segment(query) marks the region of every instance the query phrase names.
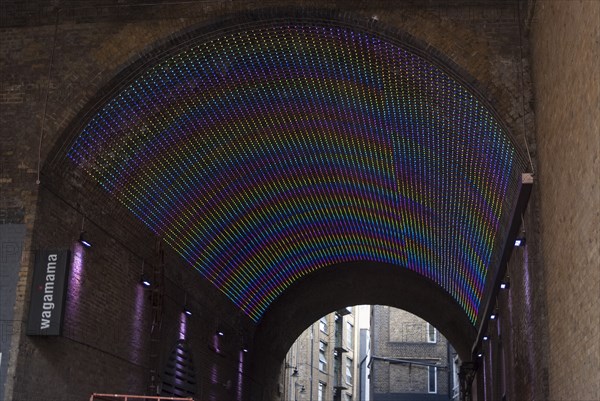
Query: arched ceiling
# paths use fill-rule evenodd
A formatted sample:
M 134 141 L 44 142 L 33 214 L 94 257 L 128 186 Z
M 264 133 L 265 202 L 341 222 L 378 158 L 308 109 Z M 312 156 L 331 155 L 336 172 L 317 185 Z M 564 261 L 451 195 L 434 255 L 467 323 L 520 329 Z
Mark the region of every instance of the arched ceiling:
M 526 165 L 501 123 L 471 90 L 438 64 L 391 36 L 376 33 L 372 28 L 338 22 L 295 17 L 250 21 L 198 36 L 190 35 L 150 65 L 130 76 L 77 132 L 67 156 L 183 257 L 195 269 L 231 299 L 247 315 L 258 323 L 271 303 L 298 279 L 326 266 L 358 261 L 383 263 L 414 271 L 435 283 L 455 299 L 473 324 L 477 321 L 489 272 L 499 260 L 507 237 L 507 228 L 516 200 L 519 177 Z

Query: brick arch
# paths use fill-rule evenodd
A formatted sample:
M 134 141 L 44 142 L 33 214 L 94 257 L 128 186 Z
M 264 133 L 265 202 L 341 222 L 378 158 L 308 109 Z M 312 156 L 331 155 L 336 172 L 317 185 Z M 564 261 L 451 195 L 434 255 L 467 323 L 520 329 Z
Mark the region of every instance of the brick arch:
M 94 47 L 93 54 L 85 54 L 83 68 L 74 73 L 71 66 L 63 71 L 53 72 L 58 82 L 67 87 L 60 90 L 56 103 L 49 103 L 44 141 L 49 144 L 42 149 L 43 173 L 49 174 L 63 167 L 61 163 L 67 145 L 76 132 L 110 95 L 123 86 L 136 70 L 142 69 L 180 47 L 195 36 L 211 34 L 230 25 L 272 18 L 295 16 L 342 21 L 351 26 L 361 27 L 401 41 L 413 51 L 441 66 L 475 93 L 478 97 L 505 127 L 515 146 L 523 153 L 527 152 L 516 116 L 522 111 L 515 100 L 519 77 L 509 77 L 498 63 L 499 59 L 506 60 L 507 56 L 488 44 L 493 39 L 482 36 L 480 32 L 470 29 L 468 17 L 465 22 L 444 17 L 434 12 L 416 7 L 386 9 L 375 3 L 372 9 L 361 2 L 347 4 L 349 11 L 340 12 L 337 2 L 329 0 L 305 1 L 300 7 L 297 0 L 283 0 L 277 2 L 280 6 L 266 9 L 252 4 L 239 4 L 235 7 L 208 11 L 181 9 L 176 4 L 170 5 L 172 16 L 194 16 L 188 21 L 152 23 L 156 18 L 151 12 L 129 15 L 117 29 L 107 30 L 105 39 L 96 38 L 87 45 Z M 82 12 L 86 21 L 103 23 L 114 14 L 120 16 L 116 8 L 101 9 L 103 16 L 91 17 L 86 8 L 72 10 L 66 8 L 44 23 L 59 19 L 57 28 L 79 19 Z M 83 56 L 76 52 L 64 61 L 74 65 Z M 467 8 L 469 16 L 473 11 Z M 160 8 L 159 3 L 152 5 Z
M 57 181 L 62 178 L 64 165 L 60 162 L 65 143 L 70 137 L 74 126 L 81 123 L 87 113 L 94 110 L 94 103 L 103 97 L 115 82 L 112 78 L 139 60 L 156 50 L 168 47 L 171 40 L 178 41 L 180 36 L 193 32 L 197 23 L 205 27 L 208 20 L 214 21 L 215 15 L 221 13 L 216 19 L 227 20 L 221 9 L 215 14 L 211 10 L 200 13 L 196 9 L 194 15 L 185 21 L 176 20 L 173 14 L 162 16 L 150 13 L 127 19 L 110 20 L 110 12 L 96 21 L 93 16 L 84 15 L 84 22 L 93 24 L 98 23 L 92 36 L 88 27 L 80 28 L 77 21 L 67 21 L 70 37 L 67 41 L 59 37 L 57 59 L 64 64 L 72 64 L 70 70 L 63 71 L 56 67 L 52 72 L 53 86 L 55 79 L 59 86 L 73 83 L 74 91 L 57 98 L 51 90 L 42 149 L 42 161 L 46 160 L 42 180 L 43 185 L 55 185 L 46 178 Z M 506 52 L 485 43 L 494 34 L 493 29 L 482 31 L 470 30 L 468 21 L 463 23 L 414 8 L 410 10 L 392 11 L 380 16 L 381 23 L 425 41 L 421 45 L 425 51 L 428 44 L 440 50 L 441 59 L 445 59 L 472 87 L 478 87 L 484 99 L 488 99 L 500 116 L 500 120 L 510 124 L 514 122 L 511 116 L 521 108 L 515 106 L 513 89 L 515 82 L 505 83 L 498 75 L 487 73 L 494 68 L 494 60 Z M 30 144 L 39 141 L 35 124 L 23 124 L 31 118 L 31 106 L 9 123 L 7 130 L 22 132 L 22 149 L 16 153 L 15 158 L 25 155 L 24 168 L 36 165 L 26 157 L 33 157 Z M 365 6 L 363 1 L 352 3 L 361 5 L 353 18 L 329 11 L 343 19 L 362 18 L 364 24 L 371 24 L 368 19 L 377 6 Z M 96 65 L 98 60 L 85 52 L 96 45 L 103 48 L 102 61 L 96 69 L 80 68 L 80 59 L 86 65 Z M 50 36 L 51 28 L 43 27 L 34 32 L 34 41 L 44 43 Z M 96 198 L 93 192 L 87 192 L 79 187 L 81 197 L 89 197 L 90 202 L 102 203 L 104 197 Z M 338 2 L 327 1 L 312 1 L 314 5 L 334 8 Z M 270 17 L 269 12 L 255 12 L 251 18 Z M 38 82 L 45 82 L 47 69 L 39 73 Z M 130 34 L 134 38 L 128 46 L 122 45 Z M 60 46 L 67 42 L 78 43 L 78 47 Z M 193 28 L 185 28 L 182 34 L 181 25 L 194 24 Z M 76 179 L 83 179 L 83 175 L 75 172 Z M 471 51 L 471 44 L 476 44 L 477 51 Z M 188 18 L 188 14 L 184 11 L 178 15 Z M 226 304 L 225 300 L 218 299 L 219 305 Z M 294 4 L 299 2 L 287 0 L 286 4 Z M 35 210 L 28 209 L 26 213 L 35 214 Z M 230 8 L 243 8 L 239 3 Z M 67 74 L 76 71 L 73 78 Z M 63 128 L 66 123 L 72 124 L 67 128 Z M 303 7 L 311 2 L 302 2 Z M 20 186 L 17 190 L 25 193 Z M 52 151 L 46 152 L 55 145 Z
M 485 90 L 461 68 L 443 54 L 432 49 L 406 32 L 383 26 L 373 27 L 371 22 L 329 11 L 311 11 L 303 10 L 295 14 L 264 11 L 255 15 L 235 15 L 216 24 L 190 29 L 165 43 L 160 44 L 117 74 L 71 124 L 54 150 L 46 167 L 47 174 L 74 168 L 63 157 L 87 123 L 112 99 L 142 72 L 168 57 L 176 54 L 198 38 L 214 38 L 230 27 L 245 22 L 251 24 L 254 20 L 268 21 L 279 18 L 281 15 L 318 20 L 333 21 L 333 25 L 339 25 L 364 32 L 402 46 L 445 71 L 472 93 L 509 136 L 512 132 L 504 127 L 503 120 L 482 94 Z M 396 263 L 394 269 L 378 260 L 367 265 L 378 270 L 377 287 L 358 294 L 336 307 L 359 303 L 380 303 L 405 309 L 431 322 L 454 343 L 461 356 L 467 361 L 468 349 L 474 340 L 473 322 L 465 326 L 465 315 L 458 316 L 456 309 L 458 305 L 429 280 L 400 267 L 402 263 Z M 264 319 L 272 320 L 271 316 L 276 316 L 279 306 L 305 308 L 312 303 L 309 314 L 301 322 L 310 322 L 329 311 L 318 312 L 320 305 L 335 309 L 337 304 L 324 300 L 316 305 L 312 292 L 303 292 L 310 295 L 307 304 L 295 304 L 288 299 L 293 294 L 299 295 L 299 289 L 311 284 L 319 289 L 318 277 L 326 277 L 333 268 L 321 267 L 316 272 L 308 274 L 302 284 L 294 285 L 278 295 L 288 300 L 268 307 Z M 329 278 L 336 281 L 368 282 L 369 273 L 365 271 L 366 263 L 343 263 L 348 274 L 345 278 L 337 272 Z M 255 360 L 257 380 L 268 392 L 276 360 L 262 361 Z M 262 323 L 256 340 L 257 350 L 267 350 L 274 340 L 269 338 L 270 323 Z M 428 294 L 434 302 L 413 302 L 403 294 L 411 294 L 414 298 Z M 297 337 L 291 332 L 284 338 L 287 343 Z M 285 343 L 278 347 L 278 353 L 286 351 Z M 397 295 L 400 288 L 403 292 L 402 296 Z M 265 374 L 259 373 L 266 368 Z M 443 319 L 452 316 L 451 320 Z
M 306 9 L 266 10 L 254 15 L 238 14 L 225 18 L 216 24 L 190 29 L 167 42 L 163 43 L 124 69 L 97 96 L 63 134 L 63 140 L 60 141 L 47 168 L 50 173 L 54 168 L 62 171 L 71 169 L 82 170 L 88 173 L 88 178 L 98 183 L 98 191 L 112 193 L 128 209 L 135 214 L 158 235 L 167 237 L 167 240 L 192 265 L 233 300 L 249 317 L 258 322 L 268 308 L 271 302 L 283 293 L 284 289 L 300 277 L 315 269 L 320 269 L 333 263 L 363 258 L 375 263 L 392 263 L 399 266 L 408 266 L 412 270 L 428 276 L 450 291 L 468 315 L 474 325 L 478 318 L 478 304 L 484 295 L 485 273 L 481 271 L 492 267 L 493 258 L 483 261 L 481 252 L 500 252 L 498 248 L 507 233 L 502 231 L 502 225 L 508 224 L 505 220 L 510 217 L 511 192 L 506 192 L 508 201 L 505 209 L 491 211 L 490 201 L 483 198 L 483 193 L 491 188 L 481 188 L 487 184 L 486 180 L 491 181 L 494 176 L 505 174 L 497 169 L 501 163 L 509 176 L 506 183 L 497 184 L 514 186 L 512 181 L 514 172 L 523 169 L 524 158 L 514 140 L 511 140 L 511 131 L 506 128 L 494 109 L 481 94 L 476 81 L 444 55 L 405 32 L 378 24 L 374 27 L 373 22 L 328 10 L 306 10 Z M 192 56 L 197 58 L 188 63 L 186 51 L 209 45 L 207 43 L 218 43 L 222 38 L 234 38 L 234 34 L 245 34 L 246 30 L 253 29 L 261 34 L 266 32 L 265 40 L 274 40 L 269 30 L 275 26 L 285 42 L 286 29 L 295 32 L 304 29 L 305 26 L 318 33 L 310 32 L 316 37 L 322 34 L 324 40 L 334 42 L 343 36 L 345 39 L 355 34 L 362 38 L 357 42 L 356 59 L 346 60 L 335 68 L 345 68 L 351 62 L 356 64 L 351 66 L 352 68 L 337 76 L 338 72 L 334 68 L 326 72 L 327 64 L 335 62 L 335 56 L 319 55 L 315 57 L 324 57 L 325 70 L 317 70 L 315 74 L 330 73 L 333 77 L 325 77 L 334 83 L 324 91 L 319 88 L 305 99 L 301 98 L 298 104 L 293 104 L 301 92 L 289 94 L 295 90 L 295 88 L 275 88 L 276 95 L 286 99 L 281 102 L 290 102 L 295 121 L 297 118 L 302 119 L 305 105 L 302 102 L 312 102 L 311 96 L 322 96 L 323 98 L 316 101 L 319 105 L 308 112 L 317 124 L 306 129 L 320 132 L 319 130 L 335 132 L 330 139 L 334 145 L 327 145 L 325 150 L 320 151 L 331 153 L 322 164 L 306 161 L 299 167 L 294 163 L 284 168 L 285 174 L 268 173 L 271 178 L 260 182 L 262 176 L 254 176 L 257 187 L 263 184 L 273 187 L 275 191 L 283 188 L 281 199 L 277 199 L 277 194 L 254 200 L 250 205 L 245 205 L 243 211 L 234 211 L 233 209 L 223 214 L 227 219 L 232 213 L 239 213 L 239 219 L 246 219 L 249 214 L 253 220 L 251 223 L 258 227 L 264 223 L 273 224 L 282 221 L 281 218 L 270 217 L 268 221 L 257 220 L 264 217 L 259 210 L 265 201 L 270 206 L 284 204 L 285 207 L 296 208 L 296 199 L 304 203 L 304 198 L 308 199 L 306 202 L 316 202 L 315 207 L 324 207 L 317 202 L 334 203 L 335 207 L 347 208 L 348 205 L 339 203 L 334 197 L 342 196 L 351 203 L 350 208 L 365 207 L 364 214 L 356 219 L 344 220 L 343 224 L 350 224 L 352 227 L 331 233 L 327 227 L 320 235 L 334 237 L 333 243 L 327 243 L 326 247 L 333 248 L 336 240 L 353 242 L 362 235 L 365 238 L 372 234 L 376 237 L 370 244 L 359 241 L 362 244 L 354 251 L 323 256 L 322 250 L 300 250 L 294 253 L 280 252 L 276 258 L 291 260 L 301 258 L 316 259 L 314 266 L 300 266 L 297 271 L 292 269 L 284 272 L 285 277 L 273 266 L 268 268 L 265 276 L 256 275 L 252 266 L 255 249 L 237 249 L 236 252 L 241 252 L 242 258 L 248 259 L 249 270 L 242 273 L 227 270 L 224 276 L 222 272 L 239 261 L 237 259 L 223 259 L 220 249 L 225 245 L 211 243 L 211 235 L 220 235 L 219 230 L 205 235 L 205 242 L 195 243 L 192 237 L 188 243 L 177 242 L 187 233 L 180 230 L 180 227 L 188 226 L 195 221 L 178 222 L 172 229 L 164 227 L 172 223 L 167 218 L 173 213 L 167 209 L 184 198 L 185 208 L 197 202 L 201 215 L 208 213 L 216 205 L 212 205 L 212 200 L 224 195 L 227 197 L 246 196 L 243 194 L 219 192 L 225 190 L 219 187 L 219 183 L 212 189 L 207 186 L 211 184 L 207 181 L 206 186 L 210 191 L 210 200 L 202 201 L 202 204 L 198 203 L 202 192 L 196 188 L 197 194 L 190 198 L 190 192 L 187 188 L 174 195 L 175 197 L 158 206 L 156 201 L 164 192 L 157 192 L 156 194 L 145 194 L 137 191 L 136 187 L 141 181 L 134 177 L 135 171 L 125 171 L 118 165 L 141 164 L 143 167 L 137 168 L 143 174 L 154 162 L 151 155 L 168 146 L 164 156 L 158 155 L 164 159 L 159 162 L 161 166 L 173 159 L 174 152 L 188 152 L 187 161 L 183 160 L 181 165 L 175 168 L 178 172 L 169 172 L 171 178 L 167 178 L 164 183 L 153 182 L 149 186 L 150 189 L 167 184 L 196 160 L 195 155 L 204 152 L 215 154 L 216 159 L 225 159 L 231 156 L 230 153 L 215 151 L 222 141 L 229 146 L 229 139 L 221 139 L 221 136 L 230 135 L 230 130 L 239 128 L 250 129 L 246 125 L 226 129 L 220 132 L 215 128 L 215 143 L 189 151 L 187 147 L 173 143 L 165 145 L 168 138 L 161 136 L 165 130 L 173 128 L 167 126 L 154 127 L 155 123 L 160 125 L 166 118 L 157 107 L 146 107 L 145 111 L 136 112 L 138 105 L 145 102 L 157 102 L 156 105 L 161 104 L 163 98 L 153 98 L 154 76 L 161 80 L 159 84 L 163 91 L 158 96 L 171 96 L 171 84 L 175 92 L 179 93 L 178 81 L 203 74 L 202 69 L 210 70 L 204 79 L 207 81 L 215 80 L 213 87 L 217 97 L 230 90 L 237 90 L 235 84 L 250 92 L 256 89 L 241 80 L 240 76 L 230 74 L 230 66 L 221 66 L 216 64 L 223 60 L 220 58 L 211 59 L 207 48 L 203 52 Z M 429 221 L 418 227 L 394 227 L 394 223 L 389 221 L 399 218 L 394 213 L 399 212 L 410 214 L 408 204 L 413 202 L 420 211 L 415 211 L 413 215 L 403 217 L 407 220 L 433 217 L 419 217 L 419 213 L 445 214 L 450 219 L 455 215 L 449 212 L 450 203 L 438 206 L 442 207 L 436 212 L 427 211 L 433 207 L 429 203 L 437 200 L 416 200 L 425 193 L 435 193 L 444 195 L 447 190 L 455 190 L 452 180 L 464 180 L 464 186 L 459 191 L 464 191 L 464 198 L 455 198 L 454 204 L 464 204 L 464 208 L 478 222 L 459 228 L 459 221 L 449 223 L 457 226 L 459 236 L 463 236 L 461 244 L 454 244 L 454 249 L 458 247 L 477 247 L 472 233 L 463 233 L 460 230 L 474 230 L 485 231 L 484 225 L 496 224 L 500 226 L 490 233 L 482 233 L 479 242 L 489 249 L 477 250 L 466 250 L 454 259 L 442 259 L 445 251 L 440 248 L 438 255 L 427 238 L 424 241 L 423 236 L 433 236 L 433 231 L 441 231 L 447 228 L 447 223 L 433 227 L 432 232 L 426 235 L 422 230 L 430 230 Z M 413 75 L 411 78 L 397 78 L 403 80 L 405 87 L 401 90 L 418 92 L 418 96 L 408 95 L 407 105 L 402 102 L 392 108 L 415 108 L 415 115 L 411 112 L 398 118 L 398 126 L 392 126 L 390 133 L 373 135 L 368 141 L 357 145 L 366 147 L 379 141 L 383 145 L 377 144 L 374 148 L 365 150 L 370 154 L 356 156 L 352 162 L 357 164 L 346 169 L 342 162 L 339 166 L 334 156 L 340 152 L 353 151 L 353 146 L 348 145 L 337 147 L 335 133 L 350 132 L 354 128 L 330 127 L 336 124 L 338 119 L 343 122 L 345 118 L 355 122 L 358 121 L 365 126 L 353 134 L 359 136 L 370 129 L 370 127 L 396 111 L 381 109 L 379 112 L 375 109 L 378 105 L 375 98 L 382 95 L 378 92 L 385 90 L 376 85 L 388 85 L 385 81 L 380 84 L 369 83 L 369 79 L 379 79 L 386 74 Z M 342 190 L 331 184 L 325 195 L 306 192 L 303 182 L 295 182 L 289 185 L 280 177 L 288 174 L 291 177 L 309 167 L 315 169 L 311 174 L 322 174 L 322 168 L 331 168 L 335 177 L 332 182 L 340 179 L 344 174 L 355 174 L 355 181 L 347 183 L 347 187 Z M 261 160 L 269 157 L 278 157 L 278 152 L 286 153 L 286 157 L 294 157 L 297 147 L 307 154 L 314 151 L 313 144 L 303 140 L 289 143 L 290 151 L 283 150 L 279 146 L 289 146 L 274 139 L 279 150 L 259 155 L 263 151 L 260 146 L 251 151 L 257 154 L 248 159 L 246 149 L 239 149 L 239 160 L 235 160 L 234 166 L 249 166 L 264 175 L 264 167 Z M 403 130 L 399 137 L 414 135 L 420 141 L 420 130 L 429 124 L 432 125 L 424 136 L 423 143 L 409 143 L 403 146 L 405 150 L 394 149 L 393 151 L 401 155 L 398 158 L 414 158 L 417 168 L 410 165 L 403 165 L 393 157 L 383 161 L 389 165 L 388 169 L 400 169 L 400 173 L 387 182 L 384 180 L 389 178 L 384 171 L 386 168 L 372 161 L 382 156 L 381 152 L 398 145 L 392 141 L 402 142 L 402 138 L 390 139 L 394 135 L 394 130 Z M 488 166 L 485 175 L 464 178 L 471 167 L 466 165 L 462 167 L 464 171 L 449 177 L 443 176 L 452 163 L 467 163 L 461 159 L 469 160 L 468 152 L 480 152 L 487 155 L 490 148 L 497 152 L 496 158 Z M 290 235 L 299 235 L 307 238 L 301 245 L 308 247 L 317 245 L 312 242 L 315 233 L 308 235 L 308 232 L 318 225 L 313 220 L 323 213 L 314 211 L 314 208 L 307 208 L 298 211 L 305 213 L 308 217 L 295 214 L 290 224 L 281 227 L 286 232 L 289 229 Z M 397 63 L 405 63 L 407 66 L 405 71 L 401 65 L 405 64 L 390 64 L 390 71 L 382 72 L 381 71 L 356 72 L 356 69 L 367 69 L 371 64 L 360 60 L 363 56 L 372 58 L 369 61 L 376 61 L 381 54 L 376 54 L 382 48 L 382 54 L 401 53 L 405 59 L 398 59 Z M 408 199 L 391 201 L 388 198 L 403 190 L 393 187 L 420 174 L 422 182 L 416 182 L 409 185 L 432 185 L 427 175 L 437 169 L 440 174 L 431 188 L 405 188 L 401 196 Z M 439 138 L 437 144 L 428 139 L 432 134 L 445 130 L 451 135 L 463 130 L 468 133 L 466 141 L 471 141 L 471 137 L 482 136 L 481 143 L 466 143 L 464 139 L 457 140 Z M 263 111 L 256 115 L 248 111 L 254 106 L 262 107 L 259 101 L 254 101 L 250 107 L 234 105 L 230 113 L 235 116 L 248 114 L 246 117 L 250 121 L 267 113 L 289 113 L 287 110 Z M 445 281 L 447 273 L 439 269 L 453 270 L 456 258 L 463 258 L 462 264 L 482 264 L 466 274 L 463 270 L 460 277 L 450 279 L 450 283 Z M 247 184 L 247 177 L 243 179 L 241 174 L 234 172 L 232 176 L 227 170 L 231 166 L 218 166 L 227 177 L 218 174 L 214 177 L 220 182 L 221 178 L 244 189 Z M 379 224 L 376 232 L 371 233 L 360 232 L 362 226 L 370 221 L 371 216 L 378 213 Z M 350 106 L 345 106 L 348 110 L 339 110 L 340 101 L 354 102 L 356 96 L 371 96 L 371 99 L 364 100 L 366 104 L 352 103 Z M 507 153 L 514 152 L 515 166 L 503 166 L 502 153 L 506 147 Z M 296 53 L 303 50 L 290 51 L 282 48 L 281 53 L 274 56 L 290 57 L 286 62 L 297 62 Z M 241 294 L 244 290 L 239 288 L 244 285 L 239 277 L 249 277 L 252 294 Z M 199 249 L 211 248 L 212 256 L 203 266 Z M 378 209 L 384 202 L 396 202 L 397 211 Z M 461 109 L 443 109 L 452 101 L 465 102 Z M 280 119 L 266 130 L 287 130 Z M 275 243 L 267 245 L 271 247 L 264 251 L 263 258 L 274 252 L 278 252 L 278 247 Z M 374 205 L 364 206 L 360 198 L 373 196 L 376 202 Z M 312 46 L 317 53 L 321 50 L 320 45 L 298 43 L 300 50 Z M 461 152 L 449 157 L 444 155 L 448 151 L 462 145 L 464 148 Z M 320 113 L 324 108 L 332 120 L 329 123 L 326 119 L 322 126 Z M 486 221 L 484 214 L 501 214 L 502 218 L 497 218 L 497 221 Z M 204 89 L 198 88 L 184 95 L 174 95 L 183 98 L 184 106 L 189 99 L 186 97 Z M 307 232 L 297 232 L 290 227 L 298 224 L 307 226 Z M 192 123 L 187 116 L 176 124 L 207 123 L 205 120 Z M 486 210 L 475 210 L 468 202 L 479 202 Z M 132 141 L 117 143 L 125 133 L 133 138 Z M 449 119 L 458 118 L 463 124 L 450 122 L 451 128 L 444 128 Z M 324 186 L 330 177 L 326 174 L 321 177 L 323 180 L 314 186 Z M 172 63 L 181 63 L 176 71 L 166 72 Z M 489 243 L 488 234 L 499 235 L 495 243 Z M 218 115 L 218 108 L 211 108 L 200 113 L 216 113 Z M 204 173 L 194 178 L 195 181 L 205 173 L 210 174 L 212 167 L 205 167 Z M 113 130 L 104 143 L 102 137 L 107 130 Z M 383 173 L 382 177 L 372 173 L 372 169 L 380 169 Z M 120 177 L 132 177 L 132 181 L 117 182 Z M 281 280 L 278 285 L 263 284 L 266 281 Z M 269 100 L 269 91 L 265 91 L 267 97 L 266 103 L 275 103 L 276 98 Z M 427 154 L 439 153 L 431 157 L 432 160 L 422 162 L 423 157 L 428 158 Z M 206 226 L 221 224 L 216 220 L 206 222 Z M 222 42 L 219 48 L 214 52 L 227 51 Z M 277 241 L 275 233 L 264 241 Z M 410 247 L 414 249 L 414 255 L 403 253 Z M 254 46 L 260 45 L 260 40 L 249 39 Z M 361 111 L 360 107 L 372 107 L 374 111 Z M 333 103 L 326 99 L 331 93 L 336 100 Z M 297 128 L 291 127 L 290 135 L 297 135 Z M 503 194 L 493 201 L 504 203 Z M 432 123 L 430 122 L 431 116 L 442 116 Z M 493 142 L 499 136 L 504 142 L 497 144 Z M 474 160 L 480 170 L 482 159 Z M 262 71 L 253 78 L 260 82 Z M 131 202 L 132 198 L 142 199 L 142 203 Z M 420 75 L 426 76 L 424 83 L 419 83 Z M 437 268 L 426 264 L 436 260 Z M 424 105 L 414 106 L 416 100 L 424 102 Z M 366 95 L 362 88 L 372 86 Z M 442 81 L 437 88 L 434 84 L 438 78 Z M 488 131 L 494 131 L 493 135 L 484 138 Z M 248 236 L 239 234 L 238 242 Z M 205 61 L 198 61 L 198 57 L 209 57 Z M 182 105 L 171 111 L 179 113 Z M 287 76 L 286 79 L 296 79 L 296 75 Z M 189 72 L 189 68 L 198 68 L 194 73 Z M 414 151 L 415 144 L 423 150 Z M 414 122 L 405 123 L 404 120 L 415 119 Z M 448 165 L 438 160 L 446 158 Z M 424 256 L 423 252 L 432 253 L 432 256 Z M 108 170 L 113 167 L 118 167 L 119 171 Z M 381 129 L 385 131 L 389 129 L 382 124 Z M 475 146 L 487 150 L 473 150 Z M 362 158 L 367 157 L 370 161 L 362 162 Z M 184 132 L 182 141 L 188 141 Z M 261 196 L 269 189 L 259 191 Z M 242 146 L 255 146 L 250 142 Z M 449 188 L 444 185 L 444 180 L 448 181 Z M 214 266 L 227 266 L 220 270 Z M 420 154 L 411 155 L 410 152 L 421 152 Z M 470 113 L 476 116 L 468 120 Z M 90 145 L 91 141 L 102 145 Z M 328 32 L 337 31 L 330 37 Z M 400 81 L 392 81 L 392 84 L 399 84 Z M 414 130 L 413 134 L 405 134 L 411 130 Z M 125 100 L 119 100 L 124 93 Z M 333 198 L 326 198 L 333 192 Z M 327 44 L 334 49 L 335 44 Z M 389 192 L 381 197 L 381 192 Z M 431 258 L 423 263 L 423 258 Z M 356 79 L 347 86 L 347 82 Z M 230 80 L 234 86 L 228 86 Z M 384 181 L 376 182 L 380 177 Z M 290 44 L 295 49 L 296 43 Z M 189 81 L 195 85 L 199 82 Z M 231 139 L 232 143 L 239 139 Z M 182 184 L 184 188 L 189 182 Z M 315 88 L 309 87 L 308 92 Z M 198 166 L 194 164 L 193 167 L 195 170 Z M 324 51 L 336 52 L 330 49 Z M 349 52 L 347 57 L 353 57 Z M 270 61 L 276 64 L 280 61 Z M 392 100 L 394 96 L 387 95 Z M 212 119 L 207 124 L 213 124 Z M 227 121 L 218 124 L 228 124 Z M 389 144 L 383 143 L 389 139 Z M 301 72 L 298 76 L 303 79 Z M 112 178 L 119 177 L 113 182 Z M 475 229 L 474 224 L 480 225 Z M 193 229 L 200 230 L 201 226 Z M 238 222 L 231 222 L 237 226 Z M 385 68 L 387 64 L 380 65 Z M 261 137 L 259 142 L 265 140 Z M 279 38 L 275 38 L 278 44 Z M 245 56 L 239 56 L 242 60 Z M 206 210 L 204 204 L 208 205 Z
M 310 275 L 298 282 L 282 295 L 269 310 L 257 328 L 251 356 L 251 374 L 253 386 L 253 395 L 255 399 L 276 399 L 278 381 L 281 365 L 288 350 L 299 335 L 314 322 L 324 315 L 347 306 L 364 304 L 389 306 L 405 310 L 420 317 L 435 326 L 448 340 L 456 350 L 464 363 L 472 360 L 471 348 L 476 336 L 476 331 L 465 316 L 459 305 L 433 282 L 407 269 L 398 269 L 394 266 L 381 264 L 352 263 L 341 266 L 331 266 Z

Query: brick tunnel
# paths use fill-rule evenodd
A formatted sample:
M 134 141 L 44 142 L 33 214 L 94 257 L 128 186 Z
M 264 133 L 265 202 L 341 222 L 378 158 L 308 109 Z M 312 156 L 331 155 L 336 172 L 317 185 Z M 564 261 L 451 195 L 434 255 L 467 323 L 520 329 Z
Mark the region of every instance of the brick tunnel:
M 543 120 L 534 119 L 529 61 L 530 39 L 541 58 L 546 50 L 539 34 L 565 2 L 550 7 L 524 1 L 390 3 L 284 2 L 279 6 L 246 2 L 85 4 L 51 8 L 43 2 L 34 11 L 4 5 L 2 75 L 8 90 L 2 93 L 3 175 L 2 213 L 3 323 L 1 389 L 7 400 L 86 400 L 93 392 L 189 396 L 199 400 L 281 400 L 278 388 L 280 367 L 289 347 L 304 329 L 325 314 L 349 305 L 376 304 L 402 308 L 430 322 L 450 341 L 464 363 L 464 399 L 596 399 L 599 385 L 566 389 L 556 372 L 563 302 L 576 302 L 553 269 L 557 251 L 551 246 L 558 222 L 547 209 L 559 195 L 549 189 L 549 166 L 561 157 L 539 131 L 552 116 L 546 107 L 560 108 L 539 93 Z M 589 238 L 597 262 L 597 199 L 579 226 Z M 598 294 L 586 298 L 584 326 L 596 334 Z M 581 293 L 594 294 L 598 273 L 584 266 Z M 594 368 L 599 364 L 598 343 L 592 340 L 581 356 Z M 591 147 L 581 158 L 597 171 L 597 148 Z M 599 369 L 580 374 L 580 383 L 594 383 Z M 594 180 L 584 173 L 575 184 L 583 188 Z M 549 90 L 543 73 L 537 90 Z M 510 291 L 499 291 L 500 283 L 509 281 Z M 552 294 L 568 294 L 556 305 Z

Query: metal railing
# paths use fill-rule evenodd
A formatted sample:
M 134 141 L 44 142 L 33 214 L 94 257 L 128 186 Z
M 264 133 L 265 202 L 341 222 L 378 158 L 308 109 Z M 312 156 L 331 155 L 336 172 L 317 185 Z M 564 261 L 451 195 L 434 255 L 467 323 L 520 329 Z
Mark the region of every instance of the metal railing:
M 193 398 L 169 397 L 158 396 L 136 395 L 113 394 L 109 394 L 93 393 L 90 398 L 90 401 L 101 400 L 129 401 L 130 400 L 142 400 L 165 401 L 194 401 Z

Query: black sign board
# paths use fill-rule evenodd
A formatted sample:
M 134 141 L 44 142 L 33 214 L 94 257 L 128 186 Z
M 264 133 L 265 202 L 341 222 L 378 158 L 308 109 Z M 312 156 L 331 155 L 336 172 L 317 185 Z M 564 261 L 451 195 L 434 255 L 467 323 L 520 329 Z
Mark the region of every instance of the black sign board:
M 66 281 L 68 277 L 69 251 L 65 250 L 53 251 L 43 250 L 37 252 L 33 277 L 29 311 L 26 335 L 49 336 L 56 336 L 61 334 L 63 313 L 63 307 L 65 303 L 66 293 Z

